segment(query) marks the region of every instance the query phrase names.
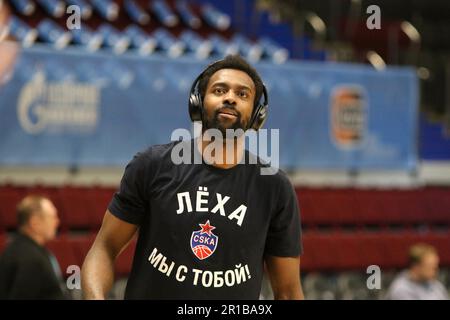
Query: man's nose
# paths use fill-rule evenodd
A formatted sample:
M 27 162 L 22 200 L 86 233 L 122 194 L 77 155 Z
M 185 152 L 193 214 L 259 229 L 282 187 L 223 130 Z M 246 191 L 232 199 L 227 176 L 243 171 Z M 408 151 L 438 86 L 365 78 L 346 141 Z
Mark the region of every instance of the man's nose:
M 224 96 L 223 102 L 225 103 L 223 104 L 235 105 L 236 103 L 236 97 L 233 91 L 231 90 L 229 90 Z

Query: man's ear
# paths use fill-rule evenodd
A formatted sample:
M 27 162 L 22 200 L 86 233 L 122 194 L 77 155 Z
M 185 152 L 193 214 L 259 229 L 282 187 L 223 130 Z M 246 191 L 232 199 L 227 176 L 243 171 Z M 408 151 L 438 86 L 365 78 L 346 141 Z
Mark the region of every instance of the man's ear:
M 29 219 L 28 224 L 30 228 L 35 229 L 37 228 L 40 222 L 40 218 L 39 214 L 32 214 Z

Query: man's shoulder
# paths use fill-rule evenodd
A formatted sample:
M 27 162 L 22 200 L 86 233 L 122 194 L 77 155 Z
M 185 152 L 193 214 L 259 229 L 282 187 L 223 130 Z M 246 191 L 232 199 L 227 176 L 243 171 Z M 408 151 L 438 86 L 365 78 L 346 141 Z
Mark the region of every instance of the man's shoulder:
M 171 154 L 173 147 L 183 141 L 172 141 L 165 144 L 157 144 L 149 146 L 147 148 L 140 151 L 135 154 L 133 160 L 137 161 L 141 163 L 149 163 L 149 161 L 156 161 L 164 159 Z
M 281 188 L 288 188 L 292 187 L 292 183 L 289 178 L 285 171 L 279 168 L 277 168 L 270 166 L 266 166 L 268 167 L 263 167 L 260 169 L 266 169 L 265 174 L 261 174 L 261 178 L 271 183 L 272 184 L 279 186 Z
M 411 297 L 415 295 L 415 290 L 414 285 L 409 279 L 406 271 L 403 271 L 395 277 L 389 287 L 386 297 L 391 300 L 398 300 L 411 299 Z
M 293 188 L 292 182 L 291 182 L 287 173 L 283 170 L 277 167 L 272 165 L 266 161 L 247 151 L 246 157 L 247 157 L 245 165 L 250 166 L 255 170 L 254 174 L 258 176 L 258 182 L 272 190 L 276 189 L 285 192 Z
M 408 275 L 408 271 L 404 270 L 397 275 L 392 282 L 391 286 L 391 290 L 396 291 L 414 290 L 417 288 L 417 284 L 413 281 L 412 281 Z
M 438 290 L 445 292 L 447 292 L 445 285 L 439 280 L 438 279 L 434 279 L 431 283 L 432 283 L 433 287 L 437 289 Z
M 43 249 L 36 244 L 32 242 L 32 240 L 27 238 L 22 235 L 18 234 L 14 236 L 14 237 L 5 249 L 2 256 L 4 260 L 17 261 L 24 262 L 32 260 L 41 259 L 43 255 L 42 251 Z
M 139 155 L 152 157 L 155 156 L 157 157 L 160 156 L 168 151 L 171 151 L 174 146 L 183 141 L 171 141 L 171 142 L 163 144 L 156 144 L 149 146 L 145 149 L 137 153 L 139 154 Z
M 272 182 L 277 182 L 285 184 L 291 184 L 288 176 L 286 172 L 281 169 L 277 166 L 273 166 L 272 164 L 258 156 L 247 150 L 246 152 L 245 165 L 251 165 L 255 166 L 258 170 L 262 178 L 268 180 Z

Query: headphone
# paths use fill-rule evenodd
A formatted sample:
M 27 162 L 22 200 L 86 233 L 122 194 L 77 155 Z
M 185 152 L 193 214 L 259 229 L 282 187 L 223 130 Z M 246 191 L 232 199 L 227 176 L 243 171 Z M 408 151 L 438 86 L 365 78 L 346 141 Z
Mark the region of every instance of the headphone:
M 204 110 L 203 105 L 203 100 L 201 95 L 198 89 L 199 80 L 202 78 L 206 71 L 210 69 L 218 61 L 209 65 L 194 81 L 191 87 L 189 98 L 189 114 L 192 121 L 203 121 L 203 114 Z M 262 84 L 262 94 L 264 99 L 262 103 L 258 103 L 256 107 L 253 111 L 252 116 L 250 120 L 248 128 L 251 128 L 257 131 L 262 127 L 266 119 L 268 111 L 268 96 L 266 88 L 264 84 Z

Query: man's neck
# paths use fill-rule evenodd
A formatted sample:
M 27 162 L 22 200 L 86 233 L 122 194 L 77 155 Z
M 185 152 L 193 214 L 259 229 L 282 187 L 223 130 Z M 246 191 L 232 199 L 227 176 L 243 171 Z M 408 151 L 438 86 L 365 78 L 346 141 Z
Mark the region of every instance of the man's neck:
M 203 134 L 199 137 L 197 145 L 198 149 L 202 155 L 204 161 L 212 166 L 217 167 L 223 169 L 229 169 L 235 166 L 240 163 L 244 155 L 244 135 L 230 139 L 224 139 L 220 141 L 212 139 L 208 135 Z
M 45 238 L 37 234 L 28 228 L 23 228 L 19 230 L 20 233 L 26 236 L 31 239 L 39 245 L 42 246 L 46 245 L 45 244 Z

